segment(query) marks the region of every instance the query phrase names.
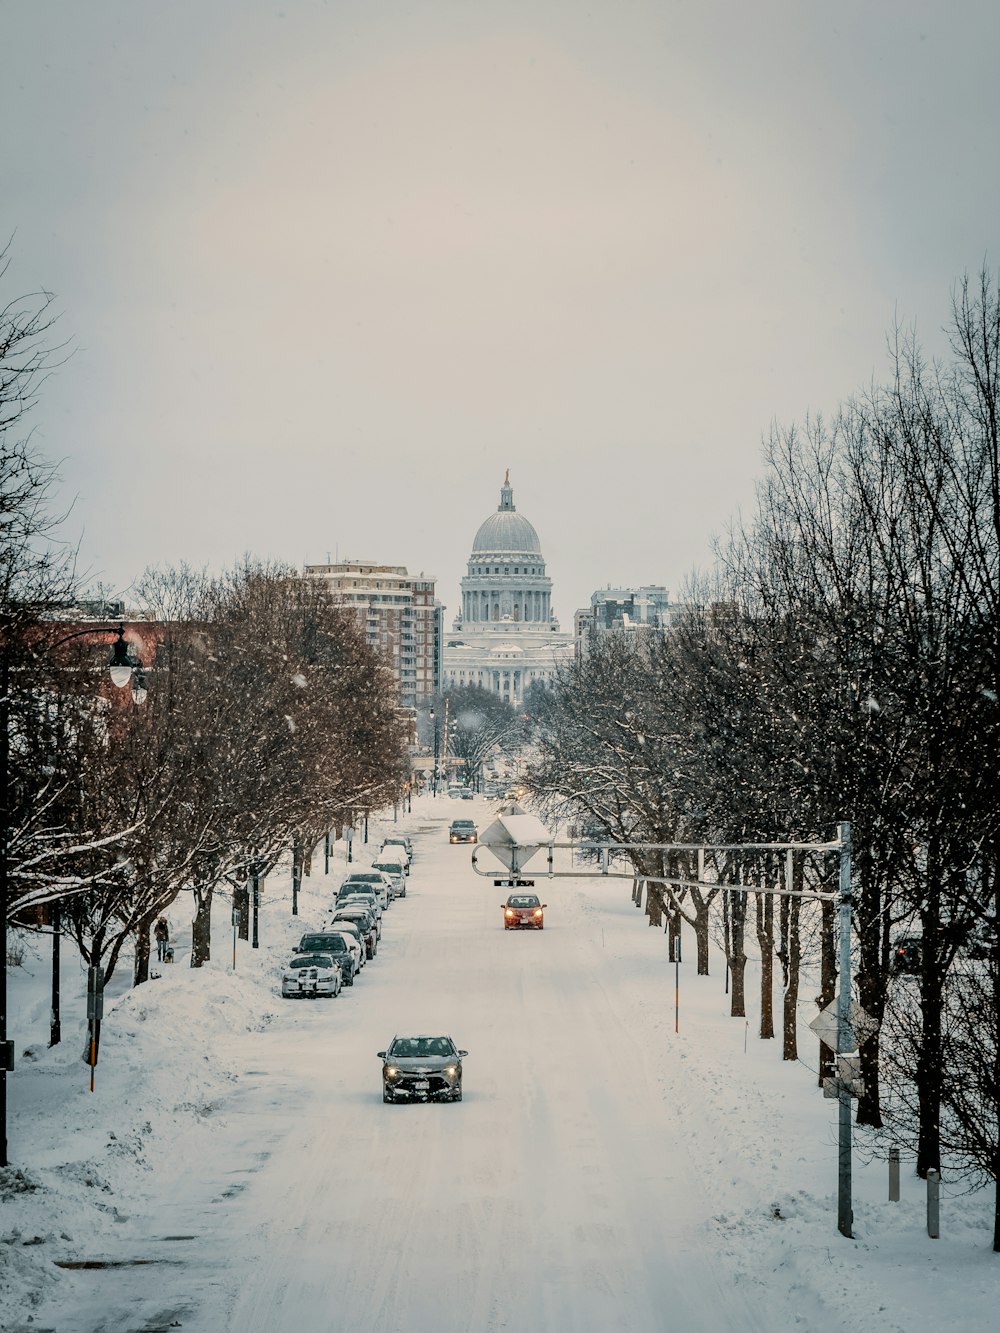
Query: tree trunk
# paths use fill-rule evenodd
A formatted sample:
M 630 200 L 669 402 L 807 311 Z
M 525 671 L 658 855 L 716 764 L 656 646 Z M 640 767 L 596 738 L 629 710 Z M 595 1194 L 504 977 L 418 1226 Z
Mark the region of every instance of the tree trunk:
M 747 960 L 744 947 L 746 910 L 746 894 L 742 892 L 735 892 L 731 894 L 730 915 L 730 938 L 731 952 L 729 958 L 729 964 L 732 981 L 730 1014 L 735 1017 L 746 1017 L 745 986 L 745 970 Z
M 649 926 L 661 927 L 663 922 L 663 910 L 664 906 L 663 885 L 647 883 L 646 888 L 646 912 Z
M 920 983 L 921 1037 L 914 1071 L 919 1115 L 917 1154 L 917 1173 L 924 1179 L 931 1168 L 941 1171 L 940 1118 L 942 1083 L 944 1077 L 942 1019 L 944 971 L 941 931 L 939 890 L 931 875 L 939 882 L 937 857 L 928 855 L 928 881 L 933 885 L 927 896 L 922 914 L 923 941 Z
M 879 1060 L 880 1050 L 879 1030 L 884 1016 L 890 952 L 889 928 L 883 908 L 883 900 L 879 885 L 875 881 L 875 868 L 863 864 L 859 919 L 873 924 L 870 928 L 860 930 L 860 972 L 857 979 L 859 1000 L 862 1007 L 880 1026 L 874 1034 L 859 1045 L 863 1086 L 863 1092 L 858 1101 L 856 1123 L 877 1128 L 882 1128 Z
M 709 976 L 710 941 L 709 932 L 711 898 L 706 900 L 698 890 L 692 890 L 691 895 L 695 913 L 695 920 L 694 927 L 696 935 L 697 963 L 697 975 Z
M 773 1004 L 773 896 L 769 893 L 755 895 L 756 923 L 756 932 L 761 955 L 761 1014 L 759 1035 L 761 1039 L 774 1039 Z
M 195 913 L 192 924 L 191 968 L 199 967 L 211 959 L 211 906 L 214 886 L 210 883 L 194 886 Z
M 237 916 L 237 924 L 238 938 L 244 941 L 249 941 L 249 887 L 247 883 L 234 888 L 233 895 L 233 906 Z
M 133 985 L 137 986 L 147 981 L 149 976 L 150 942 L 149 923 L 142 923 L 136 930 L 133 975 Z

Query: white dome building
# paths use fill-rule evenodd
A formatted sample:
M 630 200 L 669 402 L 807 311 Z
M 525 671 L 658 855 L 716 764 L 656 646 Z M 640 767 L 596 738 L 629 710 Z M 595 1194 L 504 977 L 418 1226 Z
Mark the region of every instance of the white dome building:
M 490 690 L 518 706 L 532 681 L 549 682 L 559 664 L 573 660 L 573 636 L 559 632 L 559 624 L 551 605 L 551 581 L 547 576 L 538 536 L 532 524 L 516 510 L 507 470 L 497 511 L 484 521 L 475 535 L 466 577 L 461 580 L 462 607 L 444 651 L 443 674 L 445 689 L 473 685 Z

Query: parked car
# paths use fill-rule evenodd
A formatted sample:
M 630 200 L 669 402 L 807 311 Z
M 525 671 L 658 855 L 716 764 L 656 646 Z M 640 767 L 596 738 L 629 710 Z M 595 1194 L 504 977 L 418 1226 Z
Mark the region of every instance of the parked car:
M 404 862 L 394 856 L 390 859 L 389 855 L 385 854 L 373 863 L 373 869 L 377 869 L 388 878 L 390 885 L 390 899 L 406 896 L 406 871 Z
M 317 998 L 324 995 L 332 999 L 339 994 L 342 986 L 342 969 L 330 953 L 311 952 L 296 955 L 285 967 L 282 977 L 282 997 L 287 998 Z
M 386 852 L 399 852 L 404 854 L 400 857 L 404 862 L 407 874 L 409 873 L 413 858 L 412 840 L 407 835 L 393 835 L 384 838 L 379 854 L 380 860 Z
M 361 929 L 365 945 L 367 959 L 373 959 L 377 953 L 378 941 L 377 925 L 375 919 L 364 904 L 359 902 L 355 905 L 338 907 L 332 925 L 342 921 L 353 921 Z
M 395 1036 L 386 1050 L 377 1052 L 383 1063 L 383 1102 L 441 1100 L 457 1102 L 462 1100 L 462 1060 L 469 1052 L 457 1048 L 449 1035 Z
M 364 906 L 374 918 L 377 938 L 381 939 L 382 929 L 383 911 L 374 892 L 366 887 L 357 886 L 343 891 L 338 895 L 335 906 L 335 910 L 360 905 Z
M 891 965 L 894 973 L 919 973 L 922 965 L 922 938 L 918 936 L 903 936 L 896 940 L 893 946 Z
M 327 932 L 310 932 L 303 935 L 299 943 L 297 954 L 324 953 L 331 955 L 340 966 L 343 985 L 353 986 L 356 969 L 350 948 L 342 935 L 337 931 L 332 930 Z
M 339 921 L 335 930 L 342 935 L 349 947 L 353 959 L 355 975 L 365 966 L 367 959 L 365 944 L 360 930 L 353 922 Z M 331 926 L 328 930 L 334 930 Z
M 360 870 L 351 873 L 342 883 L 341 890 L 349 884 L 355 884 L 375 888 L 378 892 L 379 900 L 383 908 L 388 906 L 390 898 L 390 886 L 387 878 L 381 871 L 367 870 L 369 871 Z
M 512 893 L 501 906 L 504 914 L 504 930 L 528 928 L 542 930 L 544 925 L 544 909 L 547 905 L 541 903 L 536 894 Z
M 351 897 L 362 897 L 371 904 L 372 910 L 378 921 L 380 929 L 384 911 L 382 887 L 371 883 L 349 880 L 344 882 L 338 891 L 336 902 L 340 903 Z
M 454 819 L 449 826 L 449 842 L 453 844 L 460 843 L 478 843 L 478 832 L 476 824 L 470 819 Z

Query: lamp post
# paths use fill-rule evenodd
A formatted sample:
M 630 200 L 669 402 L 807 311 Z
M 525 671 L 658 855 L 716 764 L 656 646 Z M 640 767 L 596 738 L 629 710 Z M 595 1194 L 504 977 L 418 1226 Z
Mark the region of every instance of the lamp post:
M 440 753 L 440 735 L 439 726 L 433 706 L 430 710 L 430 716 L 434 725 L 434 759 L 432 779 L 432 795 L 436 798 L 437 794 L 439 761 Z
M 10 708 L 11 662 L 8 646 L 3 644 L 0 648 L 0 949 L 2 953 L 0 972 L 0 1168 L 9 1165 L 7 1141 L 7 1074 L 14 1070 L 14 1046 L 7 1033 L 7 963 L 9 896 L 8 865 L 8 846 L 10 815 Z M 124 624 L 119 624 L 118 633 L 108 665 L 113 683 L 121 689 L 128 684 L 139 664 L 132 655 L 124 636 Z M 53 649 L 73 640 L 90 635 L 110 632 L 106 626 L 91 626 L 66 636 L 49 646 Z M 58 1031 L 58 1017 L 53 1015 L 53 1031 Z M 143 682 L 142 697 L 146 696 Z

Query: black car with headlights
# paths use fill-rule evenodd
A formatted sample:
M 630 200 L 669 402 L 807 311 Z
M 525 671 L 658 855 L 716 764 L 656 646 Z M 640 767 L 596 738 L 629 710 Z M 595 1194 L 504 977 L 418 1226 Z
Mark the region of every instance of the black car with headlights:
M 462 1060 L 469 1052 L 457 1048 L 449 1035 L 395 1036 L 388 1048 L 377 1053 L 383 1064 L 383 1099 L 384 1103 L 440 1100 L 457 1102 L 462 1100 Z
M 301 954 L 320 953 L 331 955 L 340 966 L 343 985 L 353 986 L 355 970 L 354 960 L 349 947 L 342 935 L 337 932 L 311 932 L 303 935 L 300 940 L 297 952 Z

